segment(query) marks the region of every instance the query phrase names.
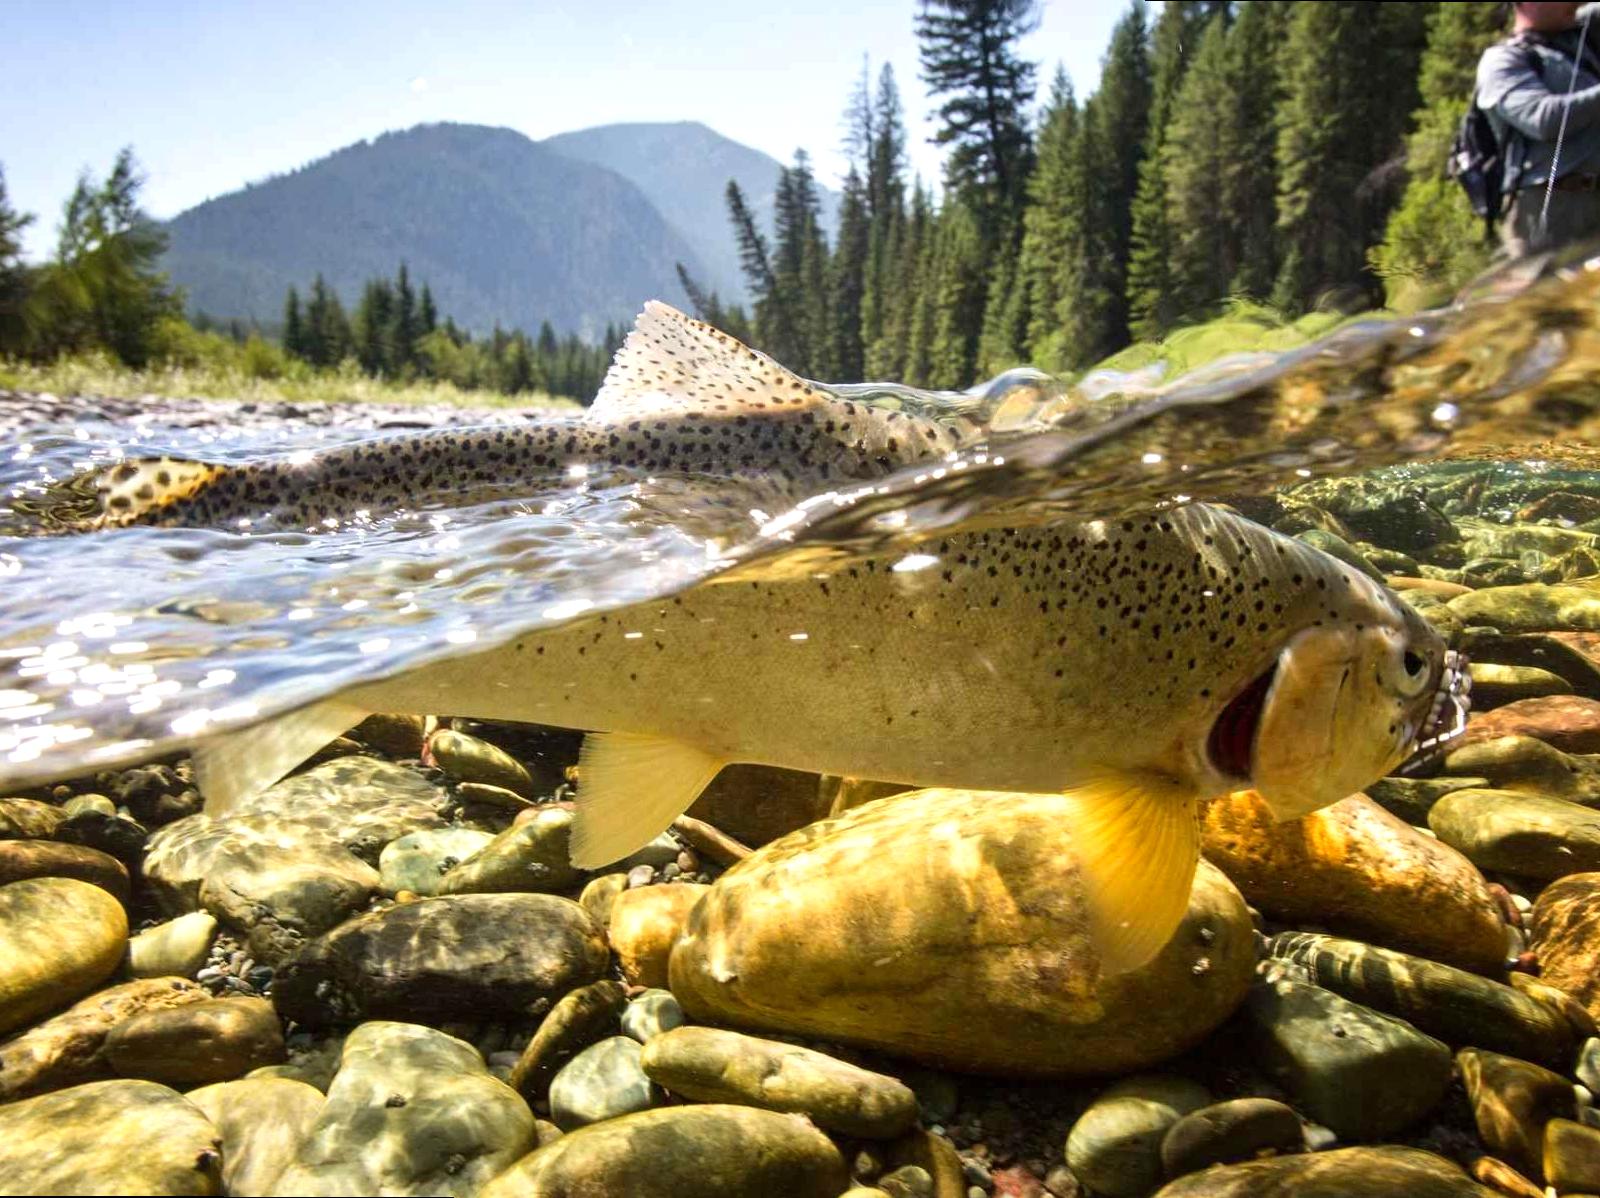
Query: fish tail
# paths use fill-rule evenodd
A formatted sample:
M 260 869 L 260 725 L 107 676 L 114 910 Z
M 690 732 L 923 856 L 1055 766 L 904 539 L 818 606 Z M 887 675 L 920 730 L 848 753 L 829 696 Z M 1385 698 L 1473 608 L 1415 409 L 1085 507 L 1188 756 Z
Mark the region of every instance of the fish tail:
M 92 522 L 92 527 L 103 528 L 153 522 L 158 515 L 197 496 L 230 471 L 228 467 L 196 461 L 163 457 L 124 461 L 104 471 L 96 482 L 102 511 Z

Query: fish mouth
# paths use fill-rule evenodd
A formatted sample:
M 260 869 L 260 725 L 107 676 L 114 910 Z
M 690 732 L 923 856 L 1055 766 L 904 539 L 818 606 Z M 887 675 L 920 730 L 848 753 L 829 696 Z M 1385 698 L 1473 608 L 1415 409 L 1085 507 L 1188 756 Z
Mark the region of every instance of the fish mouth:
M 1471 680 L 1467 655 L 1452 649 L 1445 654 L 1442 669 L 1427 711 L 1410 742 L 1410 754 L 1395 772 L 1401 774 L 1412 773 L 1441 754 L 1447 746 L 1465 731 L 1470 707 Z
M 1245 688 L 1226 705 L 1213 724 L 1207 743 L 1207 750 L 1212 766 L 1225 776 L 1246 781 L 1250 777 L 1256 738 L 1268 698 L 1279 665 L 1275 659 L 1271 666 Z

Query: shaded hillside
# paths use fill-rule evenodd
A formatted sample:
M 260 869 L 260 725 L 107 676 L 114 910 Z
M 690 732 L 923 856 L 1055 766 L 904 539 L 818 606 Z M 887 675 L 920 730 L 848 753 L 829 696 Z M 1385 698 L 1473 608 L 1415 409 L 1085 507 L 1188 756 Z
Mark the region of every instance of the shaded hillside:
M 562 154 L 610 169 L 644 189 L 659 210 L 693 248 L 703 268 L 702 282 L 730 301 L 747 298 L 724 195 L 728 179 L 737 181 L 760 227 L 771 233 L 775 189 L 782 164 L 767 154 L 730 139 L 698 122 L 608 124 L 558 135 L 539 143 Z M 819 187 L 823 228 L 831 234 L 836 225 L 838 193 Z
M 496 325 L 535 329 L 546 319 L 557 329 L 596 337 L 609 321 L 628 321 L 647 298 L 685 302 L 673 268 L 679 259 L 702 271 L 695 249 L 672 228 L 640 188 L 612 170 L 559 153 L 507 128 L 435 123 L 349 146 L 303 168 L 199 205 L 168 223 L 171 244 L 163 265 L 187 292 L 189 309 L 220 316 L 279 320 L 286 290 L 322 273 L 349 303 L 365 279 L 390 274 L 403 258 L 415 278 L 429 282 L 440 309 L 480 332 Z

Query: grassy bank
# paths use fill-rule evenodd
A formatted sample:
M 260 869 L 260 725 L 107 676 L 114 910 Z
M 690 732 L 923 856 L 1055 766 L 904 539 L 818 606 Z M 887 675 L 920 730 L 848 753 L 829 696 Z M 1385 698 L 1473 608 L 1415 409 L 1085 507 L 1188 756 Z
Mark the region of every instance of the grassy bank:
M 574 401 L 534 391 L 510 395 L 494 390 L 462 388 L 440 380 L 386 381 L 365 375 L 353 368 L 318 372 L 300 363 L 289 363 L 287 368 L 263 371 L 246 362 L 169 363 L 138 369 L 130 368 L 103 354 L 72 355 L 44 364 L 0 358 L 0 388 L 68 395 L 82 394 L 127 397 L 150 395 L 179 398 L 220 398 L 264 402 L 378 402 L 392 404 L 447 404 L 468 407 L 532 407 L 575 410 L 580 406 Z

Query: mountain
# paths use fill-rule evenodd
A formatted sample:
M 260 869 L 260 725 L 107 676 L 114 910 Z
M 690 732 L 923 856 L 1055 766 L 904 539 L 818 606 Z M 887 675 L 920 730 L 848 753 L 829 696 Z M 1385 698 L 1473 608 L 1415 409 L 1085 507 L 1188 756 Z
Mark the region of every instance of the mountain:
M 649 297 L 686 305 L 674 264 L 682 260 L 697 276 L 714 277 L 691 240 L 664 217 L 657 203 L 669 188 L 653 183 L 645 189 L 622 174 L 500 127 L 433 123 L 353 144 L 301 168 L 190 208 L 165 225 L 171 241 L 163 266 L 187 292 L 190 309 L 225 318 L 281 319 L 285 294 L 291 283 L 304 290 L 318 271 L 352 304 L 367 278 L 392 275 L 403 258 L 413 279 L 429 283 L 441 312 L 476 331 L 499 325 L 536 330 L 541 321 L 595 338 L 609 322 L 627 323 Z
M 611 170 L 644 189 L 666 219 L 693 248 L 704 272 L 697 280 L 726 299 L 743 301 L 747 296 L 725 200 L 728 179 L 736 180 L 758 224 L 771 235 L 776 186 L 781 164 L 771 156 L 730 139 L 697 122 L 611 124 L 556 135 L 539 143 L 552 150 Z M 819 185 L 823 226 L 830 234 L 835 229 L 839 195 Z

